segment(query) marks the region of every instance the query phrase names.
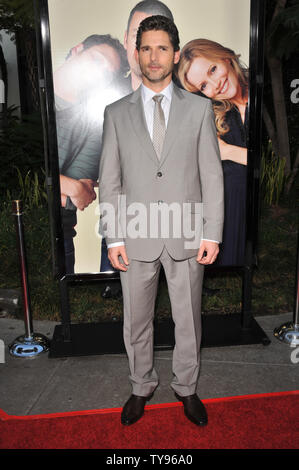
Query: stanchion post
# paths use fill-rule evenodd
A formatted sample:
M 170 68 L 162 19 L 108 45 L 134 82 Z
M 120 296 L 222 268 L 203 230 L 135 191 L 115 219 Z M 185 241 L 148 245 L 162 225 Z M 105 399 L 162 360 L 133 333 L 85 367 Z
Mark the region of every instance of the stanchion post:
M 16 357 L 33 357 L 43 352 L 49 351 L 50 342 L 48 338 L 41 334 L 33 332 L 33 326 L 31 310 L 30 294 L 28 282 L 26 253 L 24 240 L 23 215 L 22 200 L 14 200 L 12 205 L 15 222 L 16 233 L 19 255 L 22 288 L 24 317 L 25 331 L 24 335 L 18 337 L 14 342 L 9 345 L 9 350 L 10 354 Z
M 293 321 L 285 323 L 279 327 L 275 328 L 274 332 L 274 336 L 278 339 L 288 344 L 292 347 L 299 346 L 299 233 L 298 231 L 297 250 L 297 265 L 295 285 L 295 300 Z

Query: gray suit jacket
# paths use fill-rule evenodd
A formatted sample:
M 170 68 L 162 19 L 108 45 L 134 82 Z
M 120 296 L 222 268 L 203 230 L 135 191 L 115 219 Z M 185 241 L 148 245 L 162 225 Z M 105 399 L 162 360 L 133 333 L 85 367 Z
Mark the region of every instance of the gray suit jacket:
M 165 246 L 171 256 L 176 260 L 182 260 L 196 255 L 202 238 L 221 241 L 222 235 L 224 211 L 223 206 L 223 176 L 215 125 L 215 119 L 210 100 L 199 97 L 174 86 L 168 124 L 161 159 L 157 158 L 146 124 L 140 88 L 131 94 L 108 106 L 105 111 L 102 150 L 100 162 L 99 188 L 101 217 L 100 230 L 105 237 L 108 244 L 124 241 L 129 259 L 136 259 L 142 261 L 151 261 L 158 258 Z M 169 227 L 165 226 L 165 220 L 170 220 Z

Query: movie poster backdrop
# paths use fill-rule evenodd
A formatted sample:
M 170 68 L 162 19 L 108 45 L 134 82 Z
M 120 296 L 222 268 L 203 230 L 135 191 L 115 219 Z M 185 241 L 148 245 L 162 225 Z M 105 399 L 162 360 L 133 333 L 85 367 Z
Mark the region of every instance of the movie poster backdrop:
M 61 202 L 61 218 L 63 226 L 66 274 L 109 272 L 113 270 L 107 258 L 106 246 L 99 233 L 99 205 L 100 189 L 97 182 L 102 139 L 103 117 L 105 106 L 137 89 L 141 82 L 139 67 L 133 56 L 136 31 L 141 20 L 150 15 L 160 13 L 150 0 L 145 0 L 147 11 L 137 10 L 129 19 L 130 13 L 138 2 L 130 0 L 48 0 L 51 50 L 58 152 Z M 181 50 L 186 51 L 179 64 L 174 79 L 177 84 L 191 92 L 200 94 L 213 101 L 225 182 L 225 221 L 223 241 L 216 266 L 243 266 L 244 260 L 246 214 L 246 189 L 248 122 L 248 80 L 250 25 L 250 0 L 164 0 L 164 4 L 171 12 L 180 34 Z M 190 50 L 202 51 L 194 54 Z

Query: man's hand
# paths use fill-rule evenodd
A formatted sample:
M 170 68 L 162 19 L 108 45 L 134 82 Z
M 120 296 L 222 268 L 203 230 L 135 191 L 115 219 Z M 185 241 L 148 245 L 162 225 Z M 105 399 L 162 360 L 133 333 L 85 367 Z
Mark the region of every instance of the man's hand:
M 91 203 L 96 199 L 96 194 L 94 190 L 95 182 L 89 179 L 81 179 L 76 181 L 76 190 L 74 191 L 74 195 L 70 196 L 72 202 L 78 209 L 82 211 Z
M 96 199 L 96 194 L 94 190 L 94 187 L 99 185 L 96 182 L 90 179 L 82 179 L 78 180 L 73 178 L 68 177 L 64 175 L 60 175 L 61 202 L 62 207 L 65 207 L 67 197 L 69 197 L 75 206 L 82 211 L 92 202 Z
M 219 244 L 215 242 L 210 241 L 202 240 L 198 253 L 197 257 L 196 259 L 198 263 L 206 265 L 214 263 L 216 259 L 219 252 Z
M 67 196 L 66 195 L 61 193 L 61 206 L 64 207 L 66 206 L 67 198 Z
M 127 267 L 129 264 L 128 258 L 126 252 L 125 245 L 120 245 L 122 246 L 119 246 L 108 248 L 108 258 L 113 268 L 119 270 L 123 271 L 127 271 Z M 119 256 L 121 256 L 124 263 L 125 264 L 120 263 Z

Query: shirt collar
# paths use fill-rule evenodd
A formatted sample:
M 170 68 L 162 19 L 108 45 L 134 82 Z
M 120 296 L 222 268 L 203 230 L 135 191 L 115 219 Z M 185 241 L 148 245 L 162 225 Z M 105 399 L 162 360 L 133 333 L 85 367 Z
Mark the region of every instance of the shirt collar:
M 150 101 L 153 97 L 154 96 L 158 94 L 162 94 L 165 98 L 171 102 L 173 89 L 173 82 L 171 81 L 169 85 L 161 91 L 162 92 L 157 93 L 147 87 L 142 83 L 141 86 L 141 91 L 143 102 L 146 103 Z

